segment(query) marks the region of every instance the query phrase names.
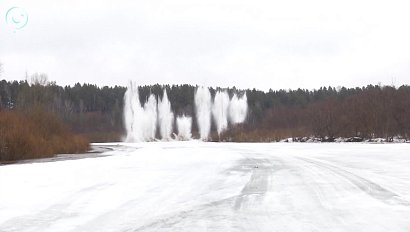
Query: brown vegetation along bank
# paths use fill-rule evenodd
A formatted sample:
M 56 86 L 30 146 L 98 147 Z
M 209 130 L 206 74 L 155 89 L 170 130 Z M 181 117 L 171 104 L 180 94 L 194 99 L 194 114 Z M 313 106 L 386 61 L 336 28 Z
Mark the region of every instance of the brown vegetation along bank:
M 79 153 L 87 151 L 89 147 L 89 142 L 82 136 L 74 134 L 60 121 L 58 117 L 51 113 L 37 109 L 24 112 L 20 111 L 0 110 L 0 162 L 14 161 L 19 160 L 28 159 L 49 157 L 55 154 L 70 153 Z

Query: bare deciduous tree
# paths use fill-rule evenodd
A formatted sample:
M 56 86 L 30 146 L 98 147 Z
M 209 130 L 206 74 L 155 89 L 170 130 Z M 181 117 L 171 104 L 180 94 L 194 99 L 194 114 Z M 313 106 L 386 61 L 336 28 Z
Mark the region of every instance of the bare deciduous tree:
M 50 82 L 49 82 L 47 74 L 43 73 L 35 73 L 31 75 L 31 82 L 30 80 L 31 85 L 37 85 L 44 86 L 49 85 Z

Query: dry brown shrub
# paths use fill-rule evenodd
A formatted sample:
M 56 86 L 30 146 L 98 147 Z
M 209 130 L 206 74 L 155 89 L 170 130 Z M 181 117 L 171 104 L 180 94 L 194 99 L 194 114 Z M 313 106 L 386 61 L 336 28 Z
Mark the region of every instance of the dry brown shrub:
M 0 111 L 0 162 L 49 157 L 55 154 L 66 153 L 78 153 L 87 151 L 89 147 L 89 143 L 84 137 L 76 135 L 70 132 L 68 128 L 60 121 L 58 117 L 53 114 L 40 109 L 31 109 L 33 110 L 23 112 L 19 111 Z

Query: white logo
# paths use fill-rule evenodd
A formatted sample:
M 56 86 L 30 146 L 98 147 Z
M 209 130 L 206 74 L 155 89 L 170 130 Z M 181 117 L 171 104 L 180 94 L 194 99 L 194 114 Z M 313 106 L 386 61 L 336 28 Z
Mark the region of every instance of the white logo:
M 13 7 L 9 9 L 6 14 L 6 22 L 9 26 L 15 30 L 19 30 L 23 28 L 27 25 L 28 21 L 28 15 L 25 9 L 18 7 Z

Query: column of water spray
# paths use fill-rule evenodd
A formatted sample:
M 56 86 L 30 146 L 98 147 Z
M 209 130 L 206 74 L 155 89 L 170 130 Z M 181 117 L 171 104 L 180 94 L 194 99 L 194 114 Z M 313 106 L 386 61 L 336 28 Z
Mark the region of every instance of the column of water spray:
M 124 96 L 124 122 L 127 133 L 125 141 L 130 142 L 152 141 L 155 140 L 157 125 L 161 136 L 162 140 L 171 140 L 171 135 L 173 131 L 174 115 L 171 109 L 171 104 L 165 90 L 162 99 L 157 102 L 156 98 L 152 93 L 148 98 L 143 107 L 139 99 L 138 87 L 134 83 L 130 83 Z M 215 95 L 213 103 L 209 89 L 205 87 L 197 87 L 194 98 L 198 129 L 201 140 L 208 140 L 211 128 L 211 114 L 212 114 L 217 131 L 219 135 L 228 128 L 229 124 L 234 125 L 245 121 L 248 107 L 246 94 L 239 98 L 235 93 L 230 100 L 227 91 L 218 91 Z M 178 134 L 177 138 L 183 140 L 188 140 L 191 138 L 192 118 L 184 115 L 176 118 Z
M 164 88 L 164 93 L 162 98 L 158 103 L 158 116 L 160 131 L 161 138 L 164 140 L 171 140 L 171 136 L 173 129 L 174 115 L 171 110 L 171 104 L 168 98 L 166 90 Z
M 139 94 L 138 87 L 134 83 L 130 82 L 127 88 L 126 92 L 124 96 L 124 125 L 127 132 L 127 135 L 125 139 L 126 142 L 134 142 L 151 141 L 155 139 L 157 120 L 157 102 L 155 97 L 152 93 L 147 100 L 144 106 L 142 108 L 139 98 Z
M 215 95 L 213 104 L 212 109 L 212 114 L 216 128 L 219 136 L 228 126 L 228 110 L 230 102 L 228 93 L 225 91 L 218 91 Z
M 248 107 L 246 94 L 245 94 L 241 97 L 239 99 L 235 93 L 230 101 L 229 108 L 229 122 L 232 124 L 237 124 L 242 123 L 245 121 L 247 114 Z
M 192 118 L 184 115 L 182 116 L 177 117 L 176 124 L 177 122 L 178 135 L 178 139 L 181 140 L 190 140 L 192 136 L 191 132 L 192 124 Z
M 124 98 L 124 124 L 127 134 L 125 141 L 128 142 L 134 142 L 143 141 L 143 137 L 142 132 L 140 129 L 143 123 L 139 120 L 143 114 L 143 110 L 141 106 L 139 98 L 138 89 L 134 83 L 130 82 L 125 93 Z
M 157 101 L 154 95 L 152 94 L 151 94 L 148 99 L 144 106 L 144 110 L 142 116 L 142 124 L 143 140 L 146 141 L 153 141 L 155 138 L 157 126 Z
M 211 95 L 209 89 L 205 87 L 198 87 L 195 94 L 195 99 L 196 115 L 198 128 L 201 140 L 208 140 L 211 127 Z

